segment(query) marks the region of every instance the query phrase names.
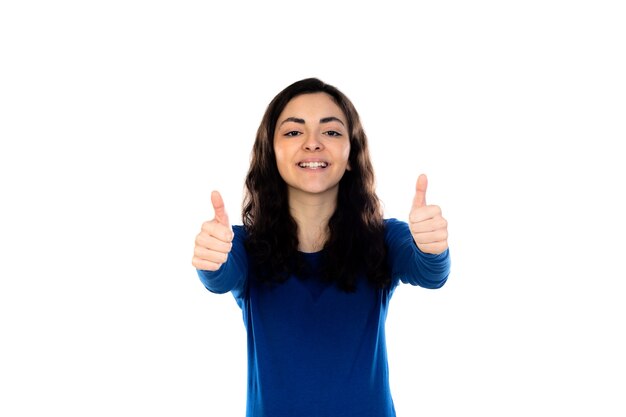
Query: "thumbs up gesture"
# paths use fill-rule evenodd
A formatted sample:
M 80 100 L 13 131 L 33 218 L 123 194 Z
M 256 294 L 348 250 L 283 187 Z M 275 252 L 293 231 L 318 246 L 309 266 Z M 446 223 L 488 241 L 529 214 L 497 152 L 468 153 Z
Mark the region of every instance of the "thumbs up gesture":
M 442 216 L 441 210 L 439 206 L 426 204 L 427 176 L 423 174 L 418 177 L 416 187 L 416 191 L 409 217 L 409 226 L 414 240 L 420 250 L 425 253 L 435 254 L 439 254 L 445 251 L 448 247 L 447 239 L 448 235 L 447 228 L 447 222 Z
M 232 248 L 232 241 L 234 237 L 234 233 L 230 225 L 221 195 L 217 191 L 213 191 L 211 195 L 211 200 L 214 211 L 214 219 L 203 223 L 200 233 L 196 236 L 192 265 L 198 269 L 202 270 L 215 271 L 219 269 L 221 265 L 227 261 L 228 255 Z

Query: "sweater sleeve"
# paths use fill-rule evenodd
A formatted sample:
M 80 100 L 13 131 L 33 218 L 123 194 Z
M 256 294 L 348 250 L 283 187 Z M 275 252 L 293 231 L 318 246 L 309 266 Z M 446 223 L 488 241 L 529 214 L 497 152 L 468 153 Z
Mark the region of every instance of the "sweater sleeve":
M 392 288 L 396 287 L 400 282 L 431 289 L 441 288 L 445 283 L 450 273 L 450 262 L 449 249 L 440 254 L 428 254 L 420 251 L 414 241 L 407 223 L 396 219 L 387 219 L 386 224 L 386 242 L 388 249 L 388 259 L 392 281 Z
M 212 293 L 221 294 L 231 291 L 236 298 L 240 296 L 244 289 L 248 273 L 248 265 L 247 254 L 244 245 L 245 233 L 242 226 L 233 226 L 234 235 L 232 248 L 227 260 L 217 271 L 197 270 L 198 276 L 205 287 Z

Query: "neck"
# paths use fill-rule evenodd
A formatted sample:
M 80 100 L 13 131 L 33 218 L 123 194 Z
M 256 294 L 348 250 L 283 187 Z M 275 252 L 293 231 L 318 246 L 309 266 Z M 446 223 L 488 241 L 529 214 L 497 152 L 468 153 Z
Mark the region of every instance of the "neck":
M 337 199 L 336 192 L 333 196 L 313 195 L 301 195 L 290 192 L 289 201 L 290 213 L 298 225 L 298 239 L 299 245 L 298 250 L 304 252 L 317 252 L 322 249 L 328 237 L 328 221 L 336 209 Z

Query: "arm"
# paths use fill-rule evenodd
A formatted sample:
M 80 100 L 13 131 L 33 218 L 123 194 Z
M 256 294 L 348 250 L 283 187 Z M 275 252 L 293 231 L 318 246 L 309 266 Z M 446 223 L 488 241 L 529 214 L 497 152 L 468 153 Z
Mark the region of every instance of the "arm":
M 245 233 L 242 226 L 236 226 L 231 228 L 221 195 L 215 190 L 211 195 L 211 200 L 215 214 L 212 220 L 203 223 L 200 233 L 196 236 L 192 265 L 196 267 L 199 278 L 208 290 L 215 293 L 224 293 L 232 290 L 235 296 L 240 296 L 244 288 L 248 269 L 247 257 L 244 245 Z
M 390 268 L 392 275 L 392 289 L 399 281 L 428 288 L 438 288 L 444 285 L 448 277 L 450 269 L 450 262 L 447 238 L 447 222 L 442 216 L 439 206 L 426 204 L 427 177 L 423 174 L 418 177 L 413 203 L 409 217 L 409 224 L 392 219 L 386 222 L 386 237 L 389 253 Z
M 198 276 L 205 287 L 210 291 L 214 293 L 220 294 L 232 291 L 235 295 L 242 292 L 244 288 L 248 272 L 248 266 L 247 255 L 244 246 L 245 233 L 242 226 L 233 226 L 234 237 L 232 243 L 232 248 L 225 263 L 220 266 L 218 270 L 212 271 L 197 269 Z
M 407 284 L 433 289 L 442 287 L 448 278 L 450 270 L 450 264 L 449 248 L 439 254 L 431 254 L 422 252 L 417 246 L 407 223 L 394 219 L 388 219 L 386 223 L 386 242 L 388 249 L 388 259 L 392 280 L 392 288 L 396 286 L 400 281 Z

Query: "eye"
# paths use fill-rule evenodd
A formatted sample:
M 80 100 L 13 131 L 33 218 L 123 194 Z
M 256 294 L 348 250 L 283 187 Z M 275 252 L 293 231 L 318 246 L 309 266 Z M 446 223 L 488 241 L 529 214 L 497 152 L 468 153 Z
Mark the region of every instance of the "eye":
M 324 133 L 329 136 L 336 137 L 342 136 L 342 134 L 336 131 L 331 130 Z
M 300 135 L 302 133 L 298 131 L 288 131 L 290 132 L 286 132 L 284 135 L 288 137 L 295 137 Z

